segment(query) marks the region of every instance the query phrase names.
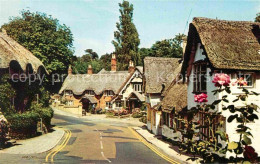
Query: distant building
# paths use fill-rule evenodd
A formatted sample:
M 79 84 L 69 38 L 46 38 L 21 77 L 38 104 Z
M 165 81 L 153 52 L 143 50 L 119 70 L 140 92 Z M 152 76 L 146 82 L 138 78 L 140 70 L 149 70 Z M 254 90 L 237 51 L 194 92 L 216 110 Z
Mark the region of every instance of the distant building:
M 135 82 L 142 84 L 142 76 L 138 75 L 137 69 L 134 66 L 132 61 L 129 62 L 129 71 L 117 71 L 117 64 L 116 57 L 113 53 L 111 60 L 111 71 L 107 71 L 103 69 L 99 72 L 97 74 L 93 74 L 91 65 L 87 69 L 88 74 L 72 74 L 71 67 L 68 71 L 68 76 L 65 80 L 60 91 L 59 92 L 62 96 L 65 101 L 65 104 L 69 111 L 73 111 L 73 110 L 77 111 L 79 109 L 71 109 L 74 108 L 80 108 L 82 105 L 82 109 L 88 111 L 89 109 L 93 109 L 98 110 L 98 109 L 107 110 L 116 110 L 120 109 L 124 107 L 128 109 L 128 104 L 126 101 L 126 96 L 131 93 L 125 94 L 124 92 L 130 83 L 130 87 L 135 87 L 131 81 L 135 79 L 141 78 L 141 82 Z M 128 110 L 131 112 L 131 108 Z
M 144 60 L 144 83 L 145 99 L 147 107 L 147 128 L 155 134 L 157 135 L 161 135 L 162 133 L 162 123 L 161 119 L 162 115 L 161 107 L 161 103 L 163 96 L 163 94 L 168 88 L 174 79 L 176 78 L 177 74 L 175 76 L 174 72 L 178 69 L 180 70 L 180 58 L 170 58 L 150 57 L 146 57 Z

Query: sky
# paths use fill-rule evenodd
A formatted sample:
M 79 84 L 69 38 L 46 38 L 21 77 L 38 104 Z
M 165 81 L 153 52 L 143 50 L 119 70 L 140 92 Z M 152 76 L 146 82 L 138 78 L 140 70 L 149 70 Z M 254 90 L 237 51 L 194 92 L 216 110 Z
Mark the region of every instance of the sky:
M 21 9 L 29 10 L 34 12 L 36 11 L 44 13 L 58 19 L 60 23 L 70 27 L 74 38 L 73 44 L 76 56 L 82 56 L 85 49 L 92 49 L 100 55 L 100 56 L 106 53 L 110 53 L 114 51 L 114 47 L 111 42 L 114 38 L 114 32 L 116 29 L 116 24 L 119 20 L 119 8 L 118 3 L 123 0 L 0 0 L 0 26 L 8 22 L 11 17 L 15 17 L 20 15 Z M 204 17 L 228 20 L 253 21 L 256 16 L 256 13 L 260 12 L 260 0 L 176 0 L 129 0 L 134 6 L 134 12 L 133 21 L 138 31 L 140 40 L 140 48 L 144 47 L 148 48 L 152 46 L 152 44 L 159 40 L 174 38 L 179 33 L 183 33 L 187 35 L 188 29 L 188 24 L 192 21 L 193 17 Z

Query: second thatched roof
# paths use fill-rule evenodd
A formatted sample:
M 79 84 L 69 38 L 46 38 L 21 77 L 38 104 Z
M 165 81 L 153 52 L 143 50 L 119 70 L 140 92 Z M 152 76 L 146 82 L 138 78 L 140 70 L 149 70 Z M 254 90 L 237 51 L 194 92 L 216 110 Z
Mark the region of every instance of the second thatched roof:
M 152 57 L 145 57 L 144 62 L 144 66 L 145 86 L 145 92 L 150 94 L 151 93 L 160 93 L 164 90 L 166 90 L 176 76 L 176 74 L 174 74 L 175 69 L 179 67 L 180 65 L 180 59 L 178 58 L 172 58 Z
M 76 95 L 81 95 L 87 90 L 92 90 L 94 91 L 96 95 L 100 95 L 103 91 L 107 90 L 111 90 L 115 93 L 117 93 L 120 88 L 124 83 L 130 75 L 131 74 L 127 72 L 129 71 L 123 71 L 120 73 L 112 73 L 105 72 L 107 73 L 90 74 L 86 74 L 68 75 L 63 84 L 62 87 L 59 92 L 61 94 L 62 92 L 66 90 L 70 90 Z

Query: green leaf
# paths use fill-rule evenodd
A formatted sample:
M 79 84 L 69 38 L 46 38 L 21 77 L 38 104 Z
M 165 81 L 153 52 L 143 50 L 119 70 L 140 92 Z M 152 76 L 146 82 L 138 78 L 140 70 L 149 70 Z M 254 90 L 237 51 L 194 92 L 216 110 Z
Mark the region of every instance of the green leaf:
M 233 142 L 228 143 L 228 147 L 227 148 L 228 150 L 232 150 L 237 149 L 238 145 L 236 142 L 232 141 Z
M 248 136 L 247 138 L 247 135 L 243 135 L 243 141 L 244 141 L 246 145 L 248 145 L 252 144 L 251 140 Z
M 216 100 L 211 104 L 213 105 L 217 105 L 222 101 L 220 100 Z
M 243 163 L 241 164 L 251 164 L 251 162 L 247 161 L 243 161 Z
M 227 120 L 229 123 L 233 121 L 234 119 L 238 117 L 238 114 L 234 114 L 236 115 L 230 115 L 228 119 Z
M 253 94 L 258 96 L 259 94 L 253 91 L 251 91 Z
M 232 101 L 235 102 L 236 102 L 240 99 L 236 99 L 234 100 Z

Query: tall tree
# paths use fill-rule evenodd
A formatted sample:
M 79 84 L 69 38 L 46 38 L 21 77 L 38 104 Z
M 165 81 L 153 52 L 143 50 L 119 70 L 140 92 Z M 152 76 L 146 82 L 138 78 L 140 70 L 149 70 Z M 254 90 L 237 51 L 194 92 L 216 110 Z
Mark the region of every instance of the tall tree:
M 119 10 L 120 14 L 119 18 L 119 22 L 116 23 L 117 31 L 114 32 L 114 39 L 112 42 L 115 48 L 115 52 L 117 56 L 119 69 L 122 70 L 127 69 L 128 64 L 129 60 L 132 60 L 136 65 L 140 58 L 140 56 L 138 52 L 138 47 L 140 43 L 139 35 L 135 26 L 133 22 L 133 13 L 134 7 L 133 9 L 133 4 L 131 4 L 127 1 L 123 0 L 123 2 L 118 4 L 120 8 Z
M 8 35 L 32 52 L 35 56 L 41 60 L 50 74 L 49 79 L 50 81 L 52 73 L 66 73 L 69 65 L 73 56 L 73 37 L 70 28 L 65 25 L 61 25 L 58 20 L 46 15 L 47 14 L 37 12 L 35 13 L 28 11 L 21 11 L 21 16 L 12 18 L 9 23 L 3 25 L 2 27 L 6 30 Z
M 255 22 L 260 22 L 260 13 L 257 13 L 256 15 Z

